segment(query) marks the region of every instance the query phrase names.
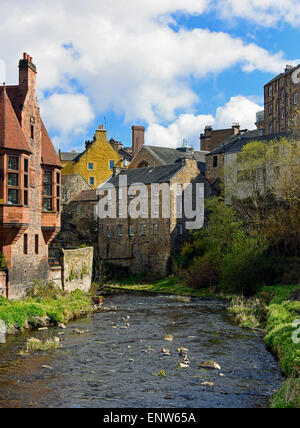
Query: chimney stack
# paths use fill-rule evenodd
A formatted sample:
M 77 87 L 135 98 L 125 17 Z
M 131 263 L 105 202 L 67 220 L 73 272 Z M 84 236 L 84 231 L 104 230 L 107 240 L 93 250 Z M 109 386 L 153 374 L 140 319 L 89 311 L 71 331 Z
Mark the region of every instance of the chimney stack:
M 20 89 L 24 91 L 25 94 L 30 90 L 36 91 L 36 73 L 37 75 L 36 67 L 33 63 L 32 60 L 33 60 L 31 56 L 26 53 L 23 53 L 23 57 L 24 58 L 19 61 L 19 85 Z
M 285 73 L 292 69 L 294 67 L 291 65 L 286 65 L 285 72 Z
M 132 126 L 132 153 L 133 159 L 144 144 L 144 140 L 145 128 L 141 126 L 134 126 L 136 125 Z

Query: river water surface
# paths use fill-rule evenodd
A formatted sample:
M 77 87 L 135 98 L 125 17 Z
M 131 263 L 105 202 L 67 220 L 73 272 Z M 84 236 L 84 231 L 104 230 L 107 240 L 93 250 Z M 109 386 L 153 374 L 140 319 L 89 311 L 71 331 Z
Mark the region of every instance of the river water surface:
M 170 296 L 131 294 L 122 293 L 105 298 L 105 306 L 116 306 L 117 310 L 97 313 L 88 318 L 69 324 L 63 335 L 62 348 L 53 352 L 36 353 L 22 358 L 16 354 L 23 348 L 28 337 L 34 336 L 43 339 L 56 335 L 63 330 L 53 329 L 43 332 L 36 332 L 8 338 L 7 344 L 0 346 L 0 407 L 61 407 L 76 408 L 83 407 L 116 408 L 120 407 L 131 408 L 214 408 L 223 407 L 246 408 L 268 407 L 270 397 L 280 386 L 283 380 L 278 364 L 272 355 L 266 351 L 261 334 L 241 329 L 234 325 L 224 303 L 194 298 L 190 303 L 183 303 Z M 221 372 L 198 369 L 198 362 L 212 359 L 222 366 Z M 189 348 L 189 368 L 175 368 L 182 359 L 176 350 L 181 347 Z M 81 336 L 72 331 L 76 328 L 89 331 Z M 173 342 L 163 341 L 166 334 L 174 336 Z M 170 350 L 170 356 L 163 356 L 162 347 Z M 162 370 L 166 371 L 166 377 L 156 376 Z M 214 386 L 203 386 L 202 382 L 212 382 Z M 52 368 L 42 368 L 43 364 Z

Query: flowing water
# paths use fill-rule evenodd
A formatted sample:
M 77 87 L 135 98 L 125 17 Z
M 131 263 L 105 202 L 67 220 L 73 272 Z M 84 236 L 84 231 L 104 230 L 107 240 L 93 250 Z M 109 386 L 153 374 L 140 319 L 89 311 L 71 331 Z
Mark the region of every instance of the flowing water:
M 217 301 L 203 300 L 195 298 L 189 303 L 180 302 L 169 296 L 120 293 L 106 298 L 105 305 L 118 307 L 116 311 L 102 312 L 68 325 L 63 335 L 62 348 L 57 351 L 37 353 L 24 357 L 16 355 L 24 346 L 27 338 L 32 336 L 44 339 L 56 335 L 63 330 L 55 329 L 10 337 L 5 345 L 0 345 L 0 407 L 65 407 L 72 408 L 87 407 L 110 408 L 213 408 L 224 407 L 245 408 L 268 407 L 270 397 L 279 387 L 283 380 L 278 364 L 274 358 L 265 348 L 262 334 L 241 329 L 234 325 L 224 303 Z M 179 347 L 188 347 L 190 364 L 189 368 L 177 368 L 177 363 L 184 359 L 176 352 Z M 213 360 L 222 366 L 221 372 L 198 369 L 198 363 L 206 360 Z M 172 342 L 163 341 L 166 333 L 175 337 Z M 72 332 L 76 328 L 89 331 L 82 335 Z M 170 350 L 170 356 L 163 356 L 162 347 Z M 203 386 L 202 382 L 212 382 L 214 386 Z M 162 370 L 166 371 L 166 376 L 156 376 Z M 52 368 L 42 368 L 43 364 Z

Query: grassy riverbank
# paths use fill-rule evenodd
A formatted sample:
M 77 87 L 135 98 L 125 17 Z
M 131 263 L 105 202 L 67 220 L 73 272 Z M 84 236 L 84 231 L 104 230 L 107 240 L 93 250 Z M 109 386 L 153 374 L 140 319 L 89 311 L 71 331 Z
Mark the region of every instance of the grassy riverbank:
M 92 312 L 91 296 L 77 289 L 69 294 L 57 289 L 43 290 L 41 288 L 36 297 L 31 297 L 18 301 L 10 301 L 6 298 L 0 297 L 0 318 L 6 324 L 9 334 L 26 329 L 56 325 L 60 323 L 66 323 L 70 321 Z
M 145 281 L 142 281 L 142 275 L 135 275 L 137 276 L 132 276 L 125 280 L 120 281 L 117 283 L 113 283 L 105 284 L 104 287 L 110 289 L 117 290 L 145 292 L 158 293 L 176 295 L 182 296 L 201 297 L 226 297 L 222 294 L 217 294 L 213 291 L 208 289 L 202 290 L 197 290 L 187 286 L 182 278 L 179 276 L 170 277 L 155 281 L 146 283 Z
M 271 403 L 271 407 L 276 408 L 300 408 L 300 345 L 293 342 L 292 337 L 296 330 L 292 325 L 295 320 L 300 318 L 300 301 L 289 301 L 293 292 L 299 290 L 299 286 L 288 285 L 288 286 L 271 286 L 264 287 L 254 298 L 246 299 L 240 296 L 225 295 L 210 289 L 196 290 L 186 286 L 184 280 L 179 276 L 167 278 L 151 283 L 143 283 L 140 276 L 134 276 L 117 284 L 107 284 L 106 287 L 114 289 L 160 293 L 184 296 L 204 297 L 214 297 L 226 299 L 230 301 L 229 310 L 235 317 L 237 324 L 243 328 L 260 329 L 266 332 L 265 342 L 267 346 L 278 358 L 282 369 L 287 378 L 287 380 L 279 392 L 272 397 Z

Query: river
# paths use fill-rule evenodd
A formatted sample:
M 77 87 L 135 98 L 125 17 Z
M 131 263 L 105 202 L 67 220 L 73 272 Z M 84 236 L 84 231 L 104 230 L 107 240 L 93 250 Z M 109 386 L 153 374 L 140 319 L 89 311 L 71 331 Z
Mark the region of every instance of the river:
M 116 306 L 117 310 L 102 312 L 69 324 L 63 335 L 62 347 L 56 351 L 36 353 L 26 357 L 16 355 L 24 346 L 28 337 L 48 338 L 63 331 L 57 328 L 42 332 L 33 332 L 9 337 L 7 343 L 0 345 L 0 408 L 12 407 L 125 408 L 255 408 L 268 407 L 270 397 L 281 385 L 283 378 L 277 361 L 265 348 L 262 334 L 241 329 L 233 324 L 232 317 L 227 313 L 225 303 L 215 300 L 202 300 L 194 297 L 190 303 L 179 302 L 176 298 L 169 296 L 119 293 L 105 298 L 105 306 Z M 221 372 L 198 369 L 198 362 L 212 359 L 222 366 Z M 177 368 L 177 363 L 182 360 L 177 351 L 181 347 L 188 348 L 189 368 Z M 72 332 L 76 328 L 89 331 L 81 335 Z M 174 336 L 173 342 L 163 341 L 166 334 Z M 170 356 L 163 356 L 162 347 L 170 350 Z M 215 386 L 204 386 L 202 382 L 211 382 Z M 167 376 L 156 376 L 163 369 Z M 42 368 L 43 364 L 50 368 Z

